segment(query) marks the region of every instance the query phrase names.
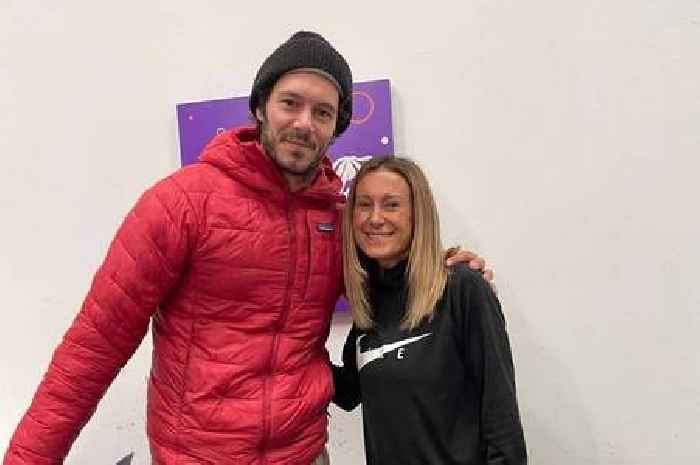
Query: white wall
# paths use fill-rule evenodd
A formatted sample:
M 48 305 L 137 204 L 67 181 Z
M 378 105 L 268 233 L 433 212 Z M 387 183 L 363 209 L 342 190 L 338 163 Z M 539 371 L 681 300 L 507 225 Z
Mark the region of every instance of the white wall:
M 175 103 L 246 94 L 262 58 L 299 27 L 324 33 L 350 61 L 357 80 L 392 79 L 397 150 L 417 158 L 429 172 L 439 199 L 446 238 L 480 251 L 494 265 L 516 358 L 521 408 L 533 464 L 555 465 L 696 463 L 700 456 L 700 347 L 699 236 L 700 108 L 700 2 L 691 0 L 657 1 L 616 0 L 580 2 L 562 0 L 429 2 L 413 9 L 404 2 L 246 2 L 124 1 L 120 2 L 0 0 L 0 208 L 0 282 L 3 323 L 0 327 L 0 448 L 4 448 L 48 362 L 52 350 L 71 321 L 119 221 L 142 190 L 178 166 Z M 150 345 L 147 341 L 116 381 L 72 450 L 69 463 L 111 463 L 134 449 L 134 463 L 145 464 L 144 395 Z M 335 465 L 363 463 L 359 415 L 332 410 L 331 451 Z M 348 322 L 336 323 L 329 345 L 337 355 Z

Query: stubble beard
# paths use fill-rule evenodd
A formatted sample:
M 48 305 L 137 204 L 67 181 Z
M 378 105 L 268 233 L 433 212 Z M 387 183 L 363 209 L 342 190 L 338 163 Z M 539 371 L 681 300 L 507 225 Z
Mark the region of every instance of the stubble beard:
M 304 184 L 309 183 L 315 176 L 322 159 L 330 143 L 320 148 L 306 137 L 296 134 L 282 133 L 277 140 L 270 132 L 266 122 L 262 122 L 260 133 L 261 144 L 282 174 L 296 178 Z M 291 166 L 285 165 L 279 156 L 276 148 L 281 142 L 291 140 L 308 144 L 308 148 L 314 151 L 315 155 L 313 159 L 309 162 L 307 166 L 300 169 L 295 169 Z

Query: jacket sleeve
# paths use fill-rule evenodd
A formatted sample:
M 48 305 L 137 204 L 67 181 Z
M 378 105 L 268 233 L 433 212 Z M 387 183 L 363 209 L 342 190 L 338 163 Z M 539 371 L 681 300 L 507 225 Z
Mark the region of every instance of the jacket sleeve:
M 517 403 L 514 367 L 503 314 L 499 302 L 488 284 L 479 276 L 474 273 L 472 285 L 468 292 L 468 301 L 469 315 L 466 359 L 470 361 L 471 369 L 480 387 L 481 393 L 481 424 L 482 434 L 487 446 L 488 465 L 523 465 L 527 463 L 526 446 Z
M 359 375 L 356 362 L 356 339 L 358 333 L 354 325 L 349 332 L 344 345 L 342 358 L 343 360 L 343 366 L 339 366 L 333 365 L 333 375 L 335 390 L 333 401 L 339 407 L 347 411 L 353 410 L 361 401 L 361 397 Z
M 79 312 L 57 348 L 29 407 L 16 429 L 4 457 L 3 465 L 36 465 L 61 464 L 80 431 L 92 415 L 100 399 L 117 374 L 136 350 L 146 333 L 151 316 L 162 302 L 181 274 L 195 237 L 196 222 L 186 195 L 170 177 L 146 191 L 125 218 L 108 250 L 106 258 L 94 277 L 92 284 Z

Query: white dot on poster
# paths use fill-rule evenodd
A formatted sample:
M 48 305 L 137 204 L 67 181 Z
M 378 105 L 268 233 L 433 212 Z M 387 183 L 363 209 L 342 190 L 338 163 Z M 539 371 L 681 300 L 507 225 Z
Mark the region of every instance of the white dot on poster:
M 387 145 L 389 142 L 389 138 L 387 136 L 383 136 L 380 140 L 381 144 L 383 145 Z

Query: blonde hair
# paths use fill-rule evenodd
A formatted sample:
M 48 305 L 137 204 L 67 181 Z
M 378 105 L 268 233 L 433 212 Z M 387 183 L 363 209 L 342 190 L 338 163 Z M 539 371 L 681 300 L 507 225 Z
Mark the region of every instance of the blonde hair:
M 373 327 L 373 317 L 368 295 L 368 274 L 360 262 L 353 224 L 353 212 L 356 200 L 356 187 L 365 176 L 372 172 L 383 170 L 398 174 L 406 181 L 411 194 L 412 216 L 412 233 L 406 272 L 406 280 L 408 292 L 407 310 L 400 326 L 405 329 L 414 329 L 425 319 L 431 317 L 438 301 L 441 297 L 447 281 L 447 269 L 444 263 L 445 256 L 440 235 L 439 217 L 433 196 L 427 178 L 419 166 L 411 160 L 400 157 L 375 157 L 364 164 L 355 178 L 344 213 L 343 230 L 344 255 L 343 262 L 346 297 L 349 302 L 355 324 L 364 330 Z

